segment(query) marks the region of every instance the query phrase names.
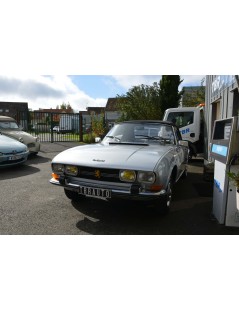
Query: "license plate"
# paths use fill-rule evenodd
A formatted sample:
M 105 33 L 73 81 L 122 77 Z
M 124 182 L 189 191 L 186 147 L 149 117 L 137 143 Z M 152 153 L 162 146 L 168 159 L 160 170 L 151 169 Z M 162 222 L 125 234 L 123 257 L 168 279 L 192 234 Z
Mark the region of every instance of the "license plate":
M 22 156 L 20 155 L 15 155 L 11 156 L 7 159 L 12 160 L 17 160 L 22 158 Z
M 111 198 L 111 191 L 107 189 L 97 188 L 87 187 L 81 186 L 79 190 L 79 193 L 88 197 L 92 197 L 101 199 L 106 200 Z

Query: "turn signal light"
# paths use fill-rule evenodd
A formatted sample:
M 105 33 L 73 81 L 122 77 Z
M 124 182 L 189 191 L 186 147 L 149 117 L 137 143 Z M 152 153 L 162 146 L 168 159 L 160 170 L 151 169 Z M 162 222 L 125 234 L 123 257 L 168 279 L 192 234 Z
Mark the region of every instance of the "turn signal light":
M 60 176 L 58 174 L 54 173 L 52 173 L 52 178 L 56 179 L 54 180 L 59 180 Z
M 164 187 L 161 185 L 152 185 L 151 187 L 150 185 L 150 190 L 153 191 L 159 191 Z

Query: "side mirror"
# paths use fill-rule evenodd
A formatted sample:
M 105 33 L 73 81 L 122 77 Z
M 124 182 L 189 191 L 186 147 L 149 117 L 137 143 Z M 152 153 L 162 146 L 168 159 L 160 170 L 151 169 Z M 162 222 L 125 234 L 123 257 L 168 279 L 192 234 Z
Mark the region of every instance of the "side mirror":
M 18 129 L 22 131 L 23 130 L 23 126 L 21 125 L 17 126 L 20 128 Z
M 96 137 L 95 139 L 95 143 L 100 143 L 101 142 L 101 138 L 100 137 Z
M 183 140 L 179 140 L 179 145 L 185 147 L 189 147 L 189 145 L 188 141 Z

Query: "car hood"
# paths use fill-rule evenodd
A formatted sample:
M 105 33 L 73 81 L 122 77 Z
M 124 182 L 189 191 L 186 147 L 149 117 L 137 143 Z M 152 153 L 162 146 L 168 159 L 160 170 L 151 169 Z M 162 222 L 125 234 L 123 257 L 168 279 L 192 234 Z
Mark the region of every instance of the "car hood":
M 19 142 L 18 141 L 3 135 L 0 135 L 0 152 L 5 153 L 12 153 L 13 151 L 22 152 L 26 151 L 26 147 L 23 143 Z
M 28 133 L 23 131 L 17 130 L 2 130 L 2 133 L 7 136 L 12 137 L 18 140 L 21 138 L 22 138 L 24 143 L 26 144 L 31 142 L 35 142 L 36 140 L 37 139 Z
M 153 170 L 156 165 L 161 157 L 172 149 L 172 146 L 164 145 L 166 146 L 154 146 L 149 145 L 145 146 L 139 145 L 135 145 L 111 144 L 107 145 L 101 144 L 95 144 L 93 145 L 88 145 L 76 147 L 67 150 L 60 153 L 54 158 L 52 162 L 55 163 L 78 165 L 103 168 L 113 168 L 117 169 L 128 168 L 138 170 L 142 169 L 147 170 Z

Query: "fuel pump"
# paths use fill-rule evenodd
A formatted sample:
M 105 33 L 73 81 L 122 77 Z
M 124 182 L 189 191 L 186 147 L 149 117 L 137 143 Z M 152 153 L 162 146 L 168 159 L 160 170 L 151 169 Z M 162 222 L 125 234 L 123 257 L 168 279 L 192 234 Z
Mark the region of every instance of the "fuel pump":
M 213 204 L 213 214 L 220 224 L 224 224 L 227 226 L 232 226 L 239 227 L 239 206 L 237 206 L 237 188 L 229 181 L 228 172 L 239 172 L 239 117 L 232 117 L 227 119 L 217 120 L 214 122 L 214 126 L 211 147 L 211 157 L 215 159 L 214 172 Z

